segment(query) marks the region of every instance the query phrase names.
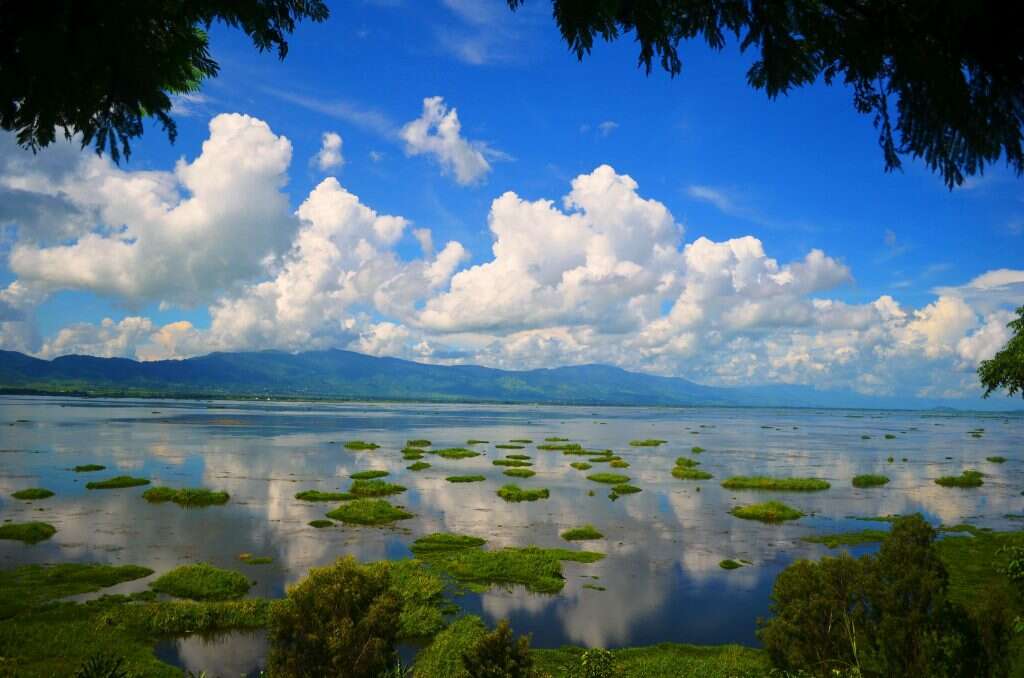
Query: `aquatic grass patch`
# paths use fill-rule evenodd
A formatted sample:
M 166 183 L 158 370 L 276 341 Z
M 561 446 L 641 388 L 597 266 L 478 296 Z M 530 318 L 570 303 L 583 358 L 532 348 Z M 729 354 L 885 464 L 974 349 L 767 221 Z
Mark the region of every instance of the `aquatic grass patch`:
M 625 475 L 602 472 L 588 475 L 586 478 L 594 482 L 609 484 L 620 484 L 629 483 L 630 477 Z
M 535 447 L 539 450 L 568 452 L 575 450 L 581 450 L 583 449 L 582 445 L 575 443 L 551 442 L 553 443 L 548 443 L 540 444 Z
M 678 479 L 685 480 L 705 480 L 713 478 L 713 474 L 703 470 L 692 467 L 676 465 L 671 472 L 672 476 Z
M 691 467 L 697 467 L 701 463 L 694 459 L 686 457 L 678 457 L 675 462 L 676 466 Z
M 430 468 L 431 464 L 422 461 L 418 461 L 406 467 L 408 470 L 416 472 L 424 470 Z
M 854 487 L 861 488 L 867 488 L 883 486 L 889 483 L 890 480 L 887 476 L 879 474 L 861 474 L 854 477 L 851 482 Z
M 743 565 L 742 563 L 736 560 L 732 559 L 725 559 L 719 562 L 719 566 L 721 569 L 728 570 L 740 569 Z
M 207 563 L 196 563 L 177 567 L 162 575 L 149 586 L 152 590 L 175 597 L 201 601 L 215 601 L 239 598 L 246 594 L 251 586 L 250 580 L 241 573 L 216 567 Z
M 656 447 L 667 443 L 667 440 L 657 439 L 640 439 L 636 440 L 631 440 L 628 445 L 635 447 Z
M 344 448 L 353 451 L 372 451 L 380 448 L 380 445 L 375 443 L 358 440 L 354 440 L 344 443 Z
M 885 540 L 889 533 L 888 531 L 875 529 L 868 529 L 864 530 L 832 534 L 806 536 L 801 539 L 809 543 L 823 544 L 830 549 L 834 549 L 840 546 L 853 546 L 874 543 L 879 543 Z
M 532 462 L 514 459 L 497 459 L 492 461 L 492 464 L 496 466 L 511 467 L 527 467 L 532 466 Z
M 0 540 L 10 540 L 21 541 L 28 544 L 35 544 L 50 538 L 58 531 L 51 525 L 44 522 L 34 522 L 16 523 L 5 523 L 0 526 Z
M 128 476 L 118 476 L 100 481 L 93 481 L 86 484 L 86 488 L 91 490 L 96 489 L 119 489 L 146 485 L 150 484 L 150 480 L 143 478 Z
M 592 468 L 592 464 L 585 462 L 573 462 L 569 466 L 577 470 L 588 470 Z
M 557 443 L 560 442 L 567 442 L 571 439 L 562 437 L 553 436 L 551 437 L 545 437 L 545 442 Z
M 413 439 L 411 440 L 407 440 L 405 444 L 406 448 L 419 448 L 430 447 L 432 443 L 428 440 L 424 439 Z
M 630 464 L 624 460 L 620 459 L 615 459 L 610 461 L 609 466 L 613 468 L 629 468 Z
M 273 558 L 268 556 L 256 556 L 250 553 L 241 553 L 238 557 L 239 560 L 250 565 L 264 565 L 273 563 Z
M 473 439 L 469 439 L 466 443 L 468 445 L 487 444 L 491 441 L 485 440 Z
M 511 449 L 515 450 L 524 449 L 524 445 L 514 444 L 496 444 L 494 447 L 497 449 Z
M 885 435 L 884 433 L 884 439 L 888 439 L 887 440 L 891 439 L 895 439 L 896 437 L 895 435 L 890 433 L 886 433 Z
M 430 452 L 446 459 L 465 459 L 480 456 L 481 453 L 463 448 L 447 448 Z
M 93 592 L 118 584 L 146 577 L 153 574 L 153 570 L 145 567 L 130 565 L 115 566 L 94 564 L 63 563 L 50 565 L 25 565 L 9 569 L 0 569 L 0 619 L 8 619 L 27 609 L 69 596 Z
M 54 492 L 48 489 L 42 488 L 28 488 L 14 492 L 11 496 L 20 500 L 39 500 L 48 498 L 54 496 Z
M 777 501 L 770 501 L 762 503 L 735 507 L 729 513 L 735 517 L 747 520 L 753 520 L 768 523 L 780 523 L 784 521 L 799 519 L 804 516 L 803 512 Z
M 507 459 L 518 460 L 529 460 L 532 458 L 528 455 L 522 454 L 509 454 L 505 456 Z
M 992 456 L 986 457 L 986 461 L 993 463 L 1001 464 L 1006 462 L 1007 458 L 1003 456 Z
M 705 452 L 705 448 L 699 446 L 695 446 L 691 448 L 691 453 L 695 454 L 699 454 Z
M 530 439 L 521 438 L 517 439 L 511 439 L 510 441 L 511 443 L 522 444 L 532 444 L 534 440 Z
M 349 493 L 359 498 L 376 497 L 382 497 L 405 492 L 407 488 L 401 485 L 391 483 L 378 479 L 372 480 L 354 480 L 349 489 Z
M 330 527 L 334 525 L 333 521 L 325 519 L 316 519 L 309 522 L 308 525 L 319 529 Z
M 964 470 L 960 476 L 945 476 L 935 479 L 935 483 L 944 487 L 971 488 L 979 487 L 983 485 L 983 474 L 975 470 Z
M 302 501 L 314 502 L 331 501 L 348 501 L 356 498 L 355 495 L 349 492 L 325 492 L 317 490 L 306 490 L 296 494 L 295 498 Z
M 590 524 L 566 530 L 561 533 L 561 538 L 567 541 L 578 541 L 603 539 L 604 535 Z
M 382 525 L 414 517 L 412 514 L 399 507 L 394 506 L 384 499 L 358 499 L 344 504 L 325 515 L 330 518 L 346 523 L 371 526 Z
M 450 476 L 446 477 L 446 481 L 452 483 L 466 483 L 481 482 L 486 480 L 485 476 L 481 475 L 460 475 L 456 476 Z
M 770 491 L 821 491 L 829 489 L 831 485 L 827 481 L 816 478 L 784 478 L 760 476 L 736 476 L 721 482 L 722 487 L 729 489 L 736 489 Z
M 350 474 L 350 478 L 354 480 L 370 480 L 383 478 L 389 475 L 389 471 L 379 470 L 365 470 Z
M 508 468 L 503 471 L 503 474 L 510 477 L 525 478 L 533 477 L 537 473 L 529 468 Z
M 177 489 L 166 487 L 153 487 L 146 490 L 142 495 L 145 500 L 151 503 L 161 503 L 170 501 L 183 507 L 202 507 L 218 505 L 223 505 L 229 501 L 230 496 L 227 492 L 210 490 L 205 488 L 183 488 Z
M 642 491 L 642 489 L 636 486 L 628 484 L 618 484 L 613 486 L 611 492 L 615 495 L 625 495 L 638 493 Z
M 417 448 L 406 448 L 402 450 L 403 459 L 406 460 L 413 461 L 421 459 L 424 457 L 424 453 L 421 449 Z
M 549 498 L 550 494 L 548 489 L 544 488 L 534 489 L 525 489 L 513 484 L 508 484 L 503 486 L 497 491 L 497 495 L 505 501 L 512 502 L 534 501 Z
M 105 470 L 107 466 L 96 464 L 85 464 L 75 466 L 72 470 L 77 473 L 94 472 Z
M 452 551 L 480 547 L 487 543 L 486 539 L 472 536 L 449 533 L 433 533 L 416 539 L 409 547 L 413 554 L 418 556 L 423 554 Z

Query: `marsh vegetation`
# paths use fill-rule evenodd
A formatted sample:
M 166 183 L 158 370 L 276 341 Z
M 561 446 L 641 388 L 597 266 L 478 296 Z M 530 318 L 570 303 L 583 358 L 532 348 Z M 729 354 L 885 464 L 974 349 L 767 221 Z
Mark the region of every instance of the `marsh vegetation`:
M 831 486 L 829 482 L 816 478 L 787 478 L 756 476 L 736 476 L 721 482 L 722 487 L 729 489 L 772 491 L 819 491 L 828 490 Z

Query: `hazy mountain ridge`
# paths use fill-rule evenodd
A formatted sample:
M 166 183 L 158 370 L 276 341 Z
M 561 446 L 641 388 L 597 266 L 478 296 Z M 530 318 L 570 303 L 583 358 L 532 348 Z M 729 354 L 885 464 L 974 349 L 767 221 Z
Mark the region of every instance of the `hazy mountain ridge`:
M 139 395 L 281 397 L 356 399 L 585 404 L 592 405 L 749 405 L 772 406 L 924 408 L 950 405 L 966 409 L 1017 409 L 1020 401 L 1005 399 L 954 401 L 870 397 L 847 391 L 820 391 L 808 386 L 778 385 L 730 388 L 705 386 L 680 378 L 641 374 L 606 365 L 586 365 L 515 371 L 468 365 L 447 366 L 424 364 L 395 358 L 377 357 L 336 349 L 291 354 L 279 351 L 214 353 L 189 359 L 142 362 L 128 359 L 73 355 L 46 360 L 11 351 L 0 351 L 0 389 L 9 392 L 73 392 L 100 395 Z

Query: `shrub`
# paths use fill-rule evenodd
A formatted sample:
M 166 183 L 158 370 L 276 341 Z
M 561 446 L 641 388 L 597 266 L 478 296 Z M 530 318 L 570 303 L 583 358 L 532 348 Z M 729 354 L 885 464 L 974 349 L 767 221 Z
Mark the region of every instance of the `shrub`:
M 354 678 L 376 678 L 396 663 L 395 649 L 402 601 L 392 589 L 388 568 L 372 568 L 359 565 L 352 557 L 346 557 L 327 567 L 311 569 L 306 578 L 288 590 L 286 602 L 273 608 L 270 625 L 268 668 L 272 675 L 284 678 L 305 678 L 309 676 L 344 676 Z
M 530 653 L 528 636 L 521 636 L 516 640 L 507 620 L 502 620 L 494 631 L 485 635 L 462 655 L 463 666 L 469 678 L 532 678 L 536 675 Z
M 132 674 L 124 666 L 125 658 L 103 653 L 98 653 L 88 658 L 73 674 L 73 678 L 131 678 Z
M 619 675 L 612 653 L 606 649 L 595 648 L 586 650 L 579 655 L 575 662 L 568 667 L 565 678 L 612 678 Z

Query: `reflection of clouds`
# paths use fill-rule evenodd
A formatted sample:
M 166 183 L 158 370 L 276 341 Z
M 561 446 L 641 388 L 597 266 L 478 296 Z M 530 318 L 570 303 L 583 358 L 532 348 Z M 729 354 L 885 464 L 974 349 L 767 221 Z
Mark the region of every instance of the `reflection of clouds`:
M 236 632 L 214 637 L 190 636 L 173 640 L 177 663 L 183 669 L 198 675 L 203 672 L 211 676 L 246 676 L 260 669 L 267 651 L 267 635 L 261 632 Z

